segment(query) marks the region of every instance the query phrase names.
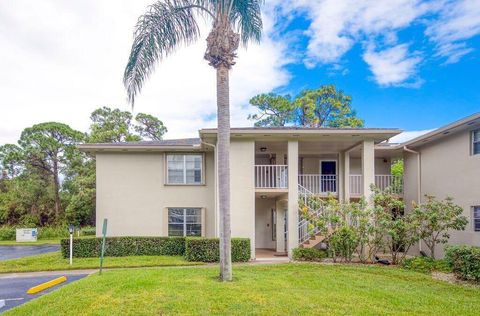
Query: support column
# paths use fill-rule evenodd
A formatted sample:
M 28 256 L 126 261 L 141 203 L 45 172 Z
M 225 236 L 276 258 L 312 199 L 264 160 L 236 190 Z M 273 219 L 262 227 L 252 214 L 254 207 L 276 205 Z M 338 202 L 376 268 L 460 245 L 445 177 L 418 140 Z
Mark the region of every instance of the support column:
M 346 151 L 343 156 L 344 162 L 343 160 L 344 168 L 344 176 L 343 180 L 344 194 L 344 202 L 350 202 L 350 152 Z
M 340 202 L 341 202 L 345 201 L 345 188 L 344 184 L 345 176 L 345 162 L 344 157 L 345 153 L 344 152 L 340 152 L 338 156 L 338 166 L 339 164 L 337 179 L 338 197 Z
M 298 224 L 299 220 L 298 215 L 298 163 L 298 147 L 299 149 L 298 141 L 288 141 L 288 220 L 288 233 L 287 244 L 288 254 L 289 258 L 292 259 L 292 250 L 298 246 Z
M 372 196 L 373 192 L 370 188 L 371 184 L 375 184 L 375 161 L 374 144 L 374 140 L 364 140 L 362 146 L 362 164 L 363 186 L 363 195 L 370 206 L 372 202 Z
M 276 203 L 276 252 L 280 253 L 284 253 L 286 251 L 285 236 L 285 219 L 286 205 L 285 200 L 277 200 Z

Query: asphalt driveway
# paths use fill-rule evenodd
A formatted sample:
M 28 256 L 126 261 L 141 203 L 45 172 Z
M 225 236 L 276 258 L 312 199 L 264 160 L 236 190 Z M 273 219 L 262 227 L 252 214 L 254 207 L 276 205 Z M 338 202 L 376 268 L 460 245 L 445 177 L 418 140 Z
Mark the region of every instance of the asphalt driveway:
M 50 275 L 30 276 L 21 276 L 21 275 L 9 277 L 0 277 L 0 313 L 19 305 L 20 305 L 30 300 L 55 290 L 62 286 L 80 279 L 86 276 L 88 274 L 66 275 L 67 281 L 48 289 L 32 295 L 25 293 L 28 289 L 39 284 L 40 284 L 51 280 L 66 274 L 48 274 Z
M 0 260 L 6 260 L 13 259 L 41 254 L 58 251 L 60 249 L 60 245 L 39 245 L 37 246 L 0 246 Z

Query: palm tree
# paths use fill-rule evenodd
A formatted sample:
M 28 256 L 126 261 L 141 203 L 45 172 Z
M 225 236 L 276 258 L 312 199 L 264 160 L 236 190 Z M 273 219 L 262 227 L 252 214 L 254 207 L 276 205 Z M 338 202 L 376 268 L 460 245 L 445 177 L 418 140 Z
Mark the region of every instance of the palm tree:
M 128 62 L 124 74 L 124 84 L 127 91 L 129 102 L 134 105 L 135 97 L 140 91 L 145 81 L 153 71 L 158 62 L 172 53 L 181 45 L 193 43 L 200 38 L 200 32 L 198 22 L 198 18 L 204 18 L 211 21 L 212 27 L 207 38 L 207 47 L 204 57 L 216 71 L 217 89 L 217 110 L 218 138 L 217 142 L 218 160 L 218 172 L 220 227 L 220 278 L 223 282 L 232 280 L 231 252 L 230 198 L 230 173 L 229 158 L 230 136 L 229 83 L 229 71 L 235 63 L 236 54 L 240 41 L 246 46 L 250 41 L 260 42 L 262 30 L 261 7 L 263 0 L 164 0 L 157 2 L 149 7 L 146 13 L 140 17 L 135 27 L 134 40 Z

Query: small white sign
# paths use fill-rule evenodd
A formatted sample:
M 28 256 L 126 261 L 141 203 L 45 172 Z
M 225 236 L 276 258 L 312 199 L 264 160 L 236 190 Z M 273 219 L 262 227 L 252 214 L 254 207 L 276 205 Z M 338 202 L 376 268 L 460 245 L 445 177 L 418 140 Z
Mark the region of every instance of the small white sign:
M 20 229 L 16 229 L 16 241 L 19 242 L 24 242 L 37 241 L 37 228 L 22 228 Z

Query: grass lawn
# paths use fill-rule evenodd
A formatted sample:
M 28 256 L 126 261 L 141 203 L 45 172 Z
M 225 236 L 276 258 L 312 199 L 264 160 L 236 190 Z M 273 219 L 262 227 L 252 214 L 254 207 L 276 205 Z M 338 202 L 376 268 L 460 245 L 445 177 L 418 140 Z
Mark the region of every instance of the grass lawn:
M 58 237 L 60 238 L 50 239 L 39 239 L 35 242 L 16 242 L 15 240 L 1 241 L 0 242 L 0 246 L 30 246 L 35 245 L 56 244 L 60 245 L 60 239 L 64 239 L 69 237 Z M 82 236 L 78 237 L 73 237 L 76 239 L 82 239 L 95 238 L 95 236 Z
M 68 259 L 63 259 L 59 251 L 45 254 L 32 256 L 16 259 L 0 261 L 0 273 L 15 272 L 49 271 L 58 270 L 83 269 L 92 269 L 99 268 L 99 258 L 73 258 L 73 263 L 70 267 Z M 146 267 L 163 266 L 172 266 L 197 265 L 202 263 L 189 262 L 185 261 L 181 256 L 130 256 L 128 257 L 105 257 L 104 262 L 104 268 Z
M 234 266 L 235 281 L 231 283 L 221 283 L 217 281 L 218 268 L 213 267 L 165 268 L 159 269 L 107 271 L 103 276 L 93 275 L 66 286 L 5 313 L 5 315 L 182 315 L 348 315 L 354 314 L 369 315 L 386 315 L 390 314 L 409 315 L 477 315 L 480 308 L 480 292 L 478 288 L 456 285 L 434 280 L 428 275 L 390 267 L 300 264 Z

